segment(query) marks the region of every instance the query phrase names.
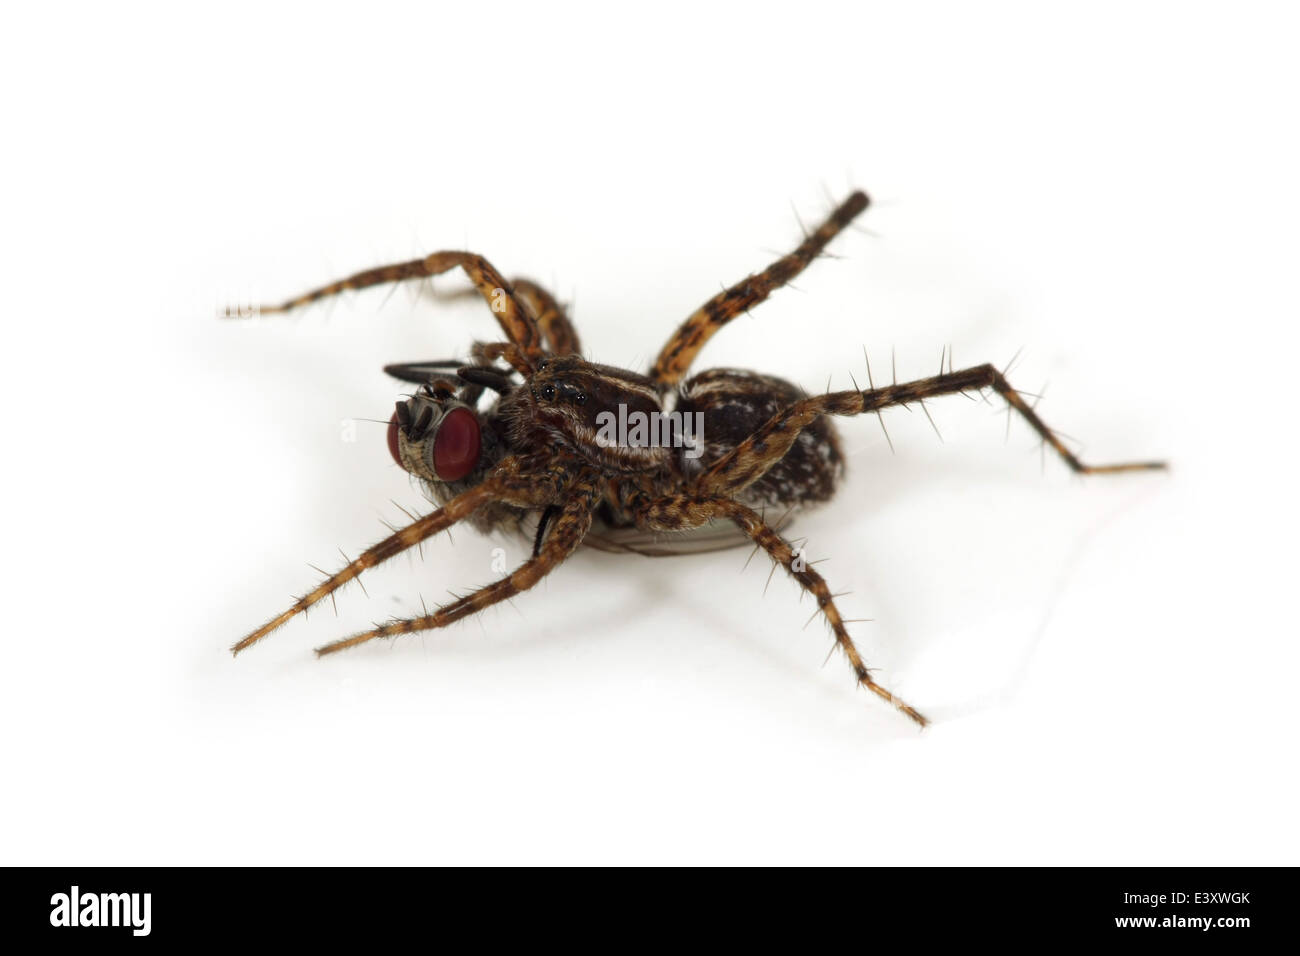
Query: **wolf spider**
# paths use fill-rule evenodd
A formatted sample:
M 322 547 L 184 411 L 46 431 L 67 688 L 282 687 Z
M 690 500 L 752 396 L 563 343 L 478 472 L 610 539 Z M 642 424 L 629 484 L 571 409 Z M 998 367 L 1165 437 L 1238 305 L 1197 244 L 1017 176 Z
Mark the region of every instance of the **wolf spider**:
M 232 647 L 238 654 L 364 572 L 463 520 L 481 530 L 526 531 L 535 519 L 533 554 L 507 576 L 418 618 L 396 619 L 317 649 L 320 656 L 371 641 L 445 626 L 531 588 L 587 540 L 617 545 L 619 532 L 659 534 L 690 531 L 721 519 L 734 525 L 813 595 L 859 683 L 924 726 L 926 718 L 871 678 L 825 581 L 761 513 L 767 505 L 794 511 L 830 499 L 845 467 L 835 431 L 827 416 L 855 416 L 940 396 L 990 389 L 998 393 L 1076 473 L 1098 474 L 1163 468 L 1160 461 L 1088 466 L 1069 451 L 995 366 L 984 364 L 920 379 L 876 388 L 868 370 L 869 387 L 809 397 L 787 381 L 743 370 L 713 368 L 683 381 L 697 354 L 718 330 L 800 274 L 869 203 L 866 193 L 854 192 L 792 252 L 713 297 L 681 323 L 646 375 L 584 361 L 576 332 L 564 310 L 546 290 L 525 278 L 509 282 L 481 255 L 452 250 L 359 273 L 258 312 L 281 313 L 349 290 L 436 276 L 460 267 L 492 309 L 506 341 L 475 344 L 470 362 L 436 361 L 387 366 L 385 371 L 420 387 L 398 403 L 388 426 L 388 447 L 396 463 L 421 481 L 438 507 L 377 543 Z M 652 415 L 669 411 L 703 414 L 703 443 L 600 440 L 598 426 L 618 411 Z

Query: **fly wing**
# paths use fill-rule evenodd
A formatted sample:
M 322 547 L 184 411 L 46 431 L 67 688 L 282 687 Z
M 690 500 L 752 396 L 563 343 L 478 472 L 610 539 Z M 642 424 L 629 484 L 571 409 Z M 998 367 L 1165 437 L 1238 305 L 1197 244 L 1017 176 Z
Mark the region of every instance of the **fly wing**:
M 666 557 L 707 553 L 731 549 L 754 544 L 739 528 L 729 522 L 718 522 L 682 532 L 653 532 L 630 527 L 611 527 L 598 518 L 583 540 L 582 546 L 609 553 L 635 554 L 648 557 Z M 524 516 L 517 527 L 507 531 L 531 542 L 535 540 L 539 513 L 533 512 Z
M 718 521 L 681 532 L 654 532 L 631 527 L 612 527 L 597 518 L 580 546 L 608 553 L 636 554 L 647 557 L 668 557 L 716 552 L 748 546 L 753 547 L 754 542 L 735 525 L 728 521 Z M 533 512 L 524 516 L 513 532 L 530 541 L 535 540 L 539 513 Z M 773 530 L 780 532 L 791 524 L 795 515 L 792 508 L 772 525 Z
M 597 522 L 583 541 L 583 546 L 614 553 L 633 553 L 650 557 L 664 557 L 715 552 L 753 545 L 753 541 L 735 525 L 726 521 L 719 521 L 682 532 L 652 532 L 630 527 L 612 528 Z M 795 510 L 791 509 L 772 525 L 773 531 L 782 532 L 793 520 Z
M 751 540 L 731 522 L 719 522 L 686 531 L 669 533 L 657 533 L 634 528 L 612 528 L 596 525 L 583 540 L 583 546 L 614 553 L 632 553 L 649 557 L 664 557 L 722 551 L 753 544 Z

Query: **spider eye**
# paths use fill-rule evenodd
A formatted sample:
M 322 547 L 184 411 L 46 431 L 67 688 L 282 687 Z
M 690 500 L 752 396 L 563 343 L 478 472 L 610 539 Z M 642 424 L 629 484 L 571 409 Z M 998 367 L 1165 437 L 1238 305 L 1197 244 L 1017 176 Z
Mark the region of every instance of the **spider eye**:
M 479 422 L 468 408 L 459 407 L 449 410 L 439 423 L 433 446 L 433 469 L 440 480 L 450 482 L 462 479 L 477 466 L 481 451 L 481 436 Z
M 573 401 L 578 405 L 584 405 L 587 399 L 585 392 L 576 392 L 573 396 Z
M 547 384 L 542 388 L 541 393 L 543 398 L 548 401 L 553 400 L 555 393 L 555 389 L 553 385 Z

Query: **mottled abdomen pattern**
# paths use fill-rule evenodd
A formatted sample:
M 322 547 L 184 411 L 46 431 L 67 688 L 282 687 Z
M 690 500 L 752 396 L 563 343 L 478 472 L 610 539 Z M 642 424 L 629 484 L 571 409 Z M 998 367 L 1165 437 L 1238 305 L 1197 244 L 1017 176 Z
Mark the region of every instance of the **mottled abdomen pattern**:
M 680 461 L 684 474 L 692 478 L 756 432 L 765 422 L 807 394 L 793 384 L 780 378 L 740 369 L 719 368 L 705 371 L 685 382 L 675 409 L 684 413 L 702 412 L 704 448 L 700 457 L 691 460 L 683 454 Z M 844 461 L 835 429 L 828 417 L 820 417 L 803 429 L 785 456 L 736 498 L 750 507 L 785 507 L 810 505 L 830 500 L 844 471 Z

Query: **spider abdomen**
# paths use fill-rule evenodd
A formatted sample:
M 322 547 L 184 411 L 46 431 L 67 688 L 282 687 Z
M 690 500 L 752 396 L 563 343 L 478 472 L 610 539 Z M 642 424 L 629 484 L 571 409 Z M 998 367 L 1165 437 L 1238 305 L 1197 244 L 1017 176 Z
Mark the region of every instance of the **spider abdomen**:
M 707 468 L 757 431 L 769 419 L 806 395 L 802 389 L 783 379 L 742 369 L 716 368 L 697 374 L 682 385 L 676 409 L 684 413 L 703 412 L 702 449 L 692 449 L 695 458 L 683 453 L 678 460 L 684 474 L 691 476 Z M 743 503 L 754 507 L 806 506 L 830 500 L 844 471 L 844 460 L 834 426 L 828 418 L 822 416 L 804 429 L 784 457 L 737 497 Z

